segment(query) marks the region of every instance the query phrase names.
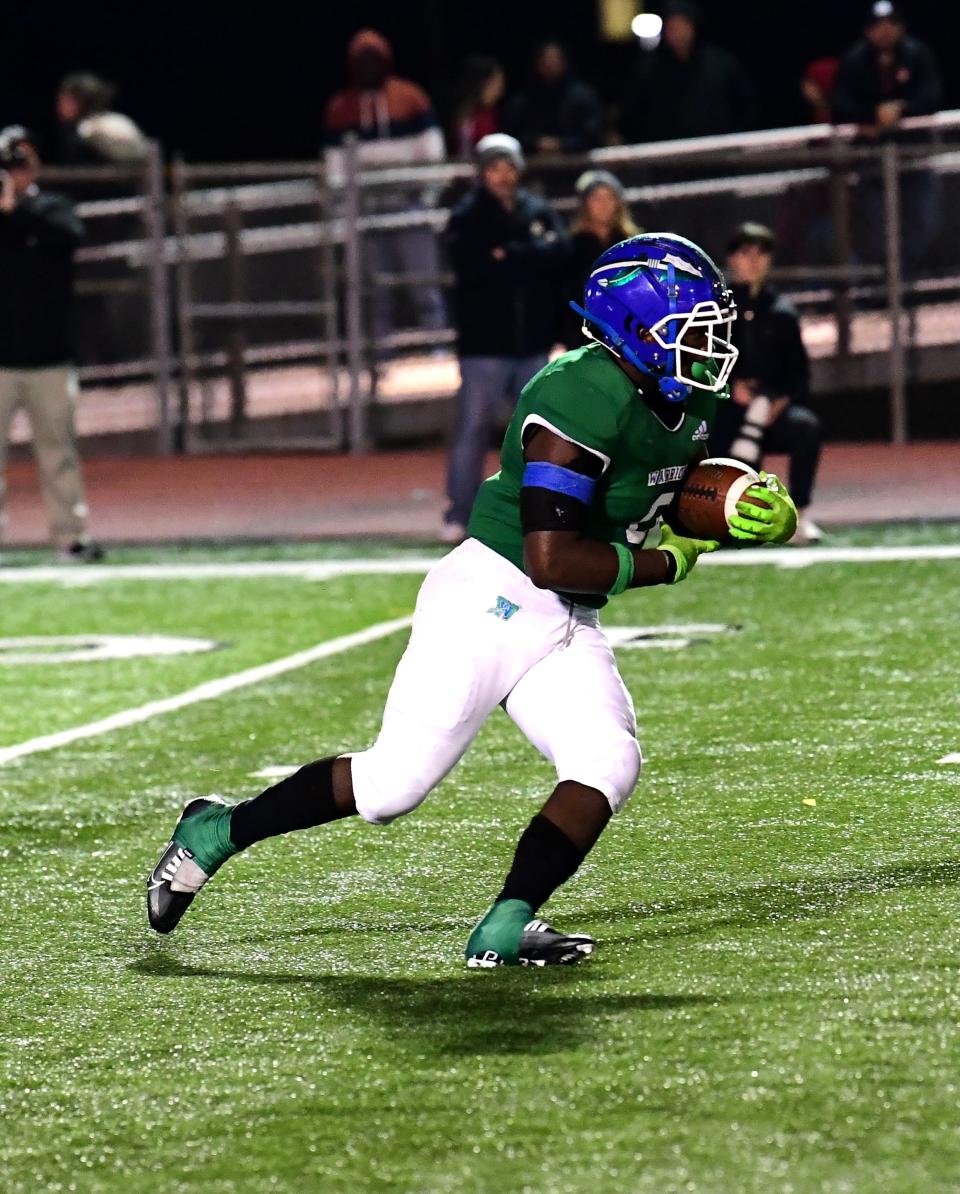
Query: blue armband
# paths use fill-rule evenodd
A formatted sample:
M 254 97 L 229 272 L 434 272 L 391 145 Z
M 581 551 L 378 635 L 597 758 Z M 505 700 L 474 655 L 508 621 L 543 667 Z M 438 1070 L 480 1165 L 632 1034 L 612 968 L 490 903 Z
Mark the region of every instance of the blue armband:
M 573 498 L 585 505 L 590 504 L 596 484 L 595 479 L 577 472 L 549 462 L 534 461 L 526 464 L 522 480 L 522 487 L 541 488 Z

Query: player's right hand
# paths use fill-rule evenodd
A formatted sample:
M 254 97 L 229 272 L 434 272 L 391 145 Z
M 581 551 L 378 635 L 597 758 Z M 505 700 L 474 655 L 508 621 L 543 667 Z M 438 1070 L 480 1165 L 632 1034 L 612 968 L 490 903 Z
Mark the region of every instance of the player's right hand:
M 661 526 L 661 541 L 656 549 L 672 555 L 676 563 L 675 575 L 669 583 L 676 584 L 684 580 L 694 566 L 700 555 L 716 551 L 720 545 L 718 541 L 698 539 L 678 535 L 665 522 Z

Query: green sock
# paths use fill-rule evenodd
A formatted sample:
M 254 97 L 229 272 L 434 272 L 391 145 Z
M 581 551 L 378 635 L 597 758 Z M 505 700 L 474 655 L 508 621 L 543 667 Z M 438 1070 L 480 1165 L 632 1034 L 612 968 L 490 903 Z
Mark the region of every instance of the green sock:
M 193 854 L 195 862 L 208 876 L 212 876 L 237 849 L 231 839 L 229 831 L 232 807 L 217 803 L 203 808 L 187 817 L 181 819 L 174 831 L 173 840 Z
M 527 902 L 517 899 L 509 899 L 494 903 L 473 930 L 468 941 L 465 953 L 468 958 L 489 950 L 496 952 L 505 964 L 517 964 L 519 960 L 519 947 L 524 926 L 534 918 L 534 909 Z

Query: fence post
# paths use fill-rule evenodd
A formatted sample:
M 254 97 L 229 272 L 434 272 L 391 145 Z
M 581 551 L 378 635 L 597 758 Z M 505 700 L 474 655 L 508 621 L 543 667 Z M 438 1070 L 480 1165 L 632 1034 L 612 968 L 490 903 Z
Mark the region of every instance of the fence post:
M 241 434 L 246 419 L 245 332 L 243 320 L 239 312 L 230 323 L 227 338 L 227 366 L 230 394 L 230 433 L 233 438 Z M 243 215 L 235 200 L 231 200 L 226 206 L 224 218 L 228 272 L 228 301 L 239 308 L 243 301 L 245 292 L 244 263 L 242 240 Z
M 835 131 L 831 141 L 830 191 L 832 221 L 834 230 L 833 245 L 834 263 L 849 270 L 853 257 L 850 202 L 845 147 Z M 849 275 L 844 279 L 837 279 L 835 290 L 834 315 L 837 333 L 837 355 L 843 361 L 850 355 L 852 308 Z
M 171 194 L 176 246 L 176 308 L 179 345 L 180 435 L 182 451 L 192 451 L 194 437 L 191 422 L 191 400 L 194 382 L 195 346 L 191 308 L 193 299 L 190 262 L 189 221 L 187 209 L 187 170 L 182 157 L 178 156 L 173 160 L 171 171 Z
M 891 330 L 890 365 L 891 437 L 894 444 L 903 445 L 908 439 L 906 397 L 906 362 L 902 329 L 903 300 L 902 257 L 899 179 L 899 154 L 896 142 L 890 139 L 883 146 L 881 152 L 883 190 L 887 295 Z
M 166 251 L 165 200 L 162 152 L 158 141 L 149 141 L 144 174 L 145 191 L 144 222 L 147 240 L 150 336 L 157 407 L 157 452 L 161 455 L 172 455 L 174 448 L 174 433 L 170 407 L 171 379 L 170 293 Z
M 363 320 L 362 316 L 363 258 L 359 220 L 360 216 L 359 167 L 356 135 L 350 134 L 345 139 L 344 266 L 345 322 L 350 408 L 349 412 L 350 450 L 354 455 L 369 451 L 368 413 L 362 385 L 363 357 Z
M 316 163 L 317 213 L 320 236 L 318 255 L 318 279 L 321 291 L 318 312 L 318 326 L 321 342 L 327 345 L 327 370 L 330 386 L 329 431 L 340 451 L 344 445 L 343 413 L 340 388 L 341 378 L 341 358 L 338 297 L 338 286 L 335 226 L 335 213 L 322 156 Z M 323 352 L 321 348 L 320 365 L 322 371 Z

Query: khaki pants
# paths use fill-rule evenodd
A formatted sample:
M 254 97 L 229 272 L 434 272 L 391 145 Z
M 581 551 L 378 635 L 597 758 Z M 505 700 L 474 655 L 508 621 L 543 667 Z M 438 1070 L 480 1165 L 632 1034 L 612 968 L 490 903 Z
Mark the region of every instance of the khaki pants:
M 86 538 L 87 505 L 85 501 L 74 427 L 74 412 L 77 389 L 75 372 L 69 365 L 23 369 L 0 368 L 0 533 L 3 527 L 6 486 L 5 479 L 10 428 L 14 413 L 20 407 L 24 407 L 31 423 L 34 452 L 50 525 L 51 538 L 55 546 L 62 547 Z

